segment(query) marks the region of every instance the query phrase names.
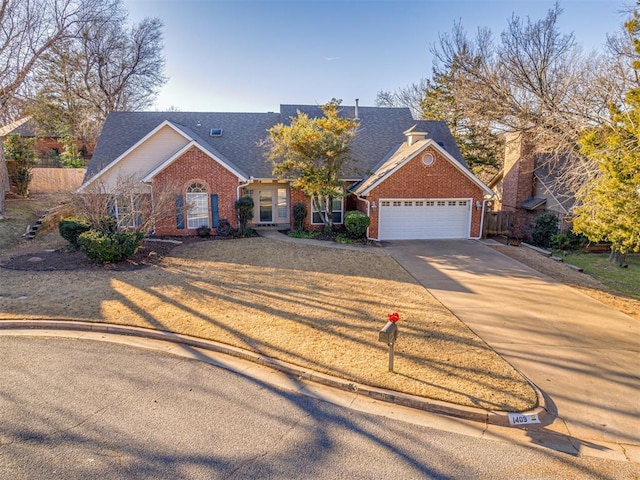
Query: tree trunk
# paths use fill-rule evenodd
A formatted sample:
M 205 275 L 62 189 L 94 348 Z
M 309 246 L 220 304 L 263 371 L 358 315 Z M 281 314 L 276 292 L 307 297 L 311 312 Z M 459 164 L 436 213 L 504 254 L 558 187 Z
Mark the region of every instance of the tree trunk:
M 5 194 L 9 191 L 10 187 L 9 177 L 8 172 L 7 166 L 4 154 L 4 148 L 1 141 L 0 144 L 0 220 L 4 219 L 5 201 Z
M 624 268 L 628 266 L 626 263 L 626 253 L 623 253 L 616 249 L 616 247 L 612 245 L 610 254 L 608 260 L 612 263 Z

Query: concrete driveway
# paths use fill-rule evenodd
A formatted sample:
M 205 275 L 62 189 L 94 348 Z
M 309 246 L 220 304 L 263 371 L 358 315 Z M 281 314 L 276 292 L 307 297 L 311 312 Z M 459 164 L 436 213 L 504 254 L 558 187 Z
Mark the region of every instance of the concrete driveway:
M 462 240 L 458 241 L 391 241 L 384 249 L 447 307 L 508 361 L 530 379 L 544 392 L 550 409 L 558 418 L 546 428 L 569 436 L 583 449 L 599 449 L 598 441 L 640 446 L 640 322 L 544 275 L 500 253 L 479 241 Z

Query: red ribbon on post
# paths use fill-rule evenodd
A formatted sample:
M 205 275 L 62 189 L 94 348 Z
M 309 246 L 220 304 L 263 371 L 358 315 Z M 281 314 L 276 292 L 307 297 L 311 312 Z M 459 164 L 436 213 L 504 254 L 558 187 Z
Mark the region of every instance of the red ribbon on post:
M 388 314 L 388 320 L 391 322 L 396 323 L 400 318 L 398 313 L 397 312 L 393 312 L 395 313 Z

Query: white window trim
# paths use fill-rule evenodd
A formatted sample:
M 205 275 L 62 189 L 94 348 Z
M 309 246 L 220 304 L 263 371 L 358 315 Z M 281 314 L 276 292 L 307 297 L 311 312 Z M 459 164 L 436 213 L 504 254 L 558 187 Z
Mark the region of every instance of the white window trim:
M 194 230 L 201 227 L 210 227 L 209 210 L 209 196 L 205 186 L 199 183 L 193 183 L 188 186 L 185 193 L 185 198 L 187 206 L 186 217 L 186 225 L 187 229 Z M 193 199 L 189 199 L 190 196 L 204 196 L 204 204 L 202 209 L 196 210 L 189 207 L 193 204 Z M 203 192 L 189 192 L 189 189 L 195 185 L 199 185 L 206 190 Z M 191 218 L 194 212 L 206 214 L 204 218 L 200 216 L 196 218 Z M 200 222 L 196 226 L 196 220 Z M 191 225 L 192 220 L 194 221 L 193 226 Z
M 124 212 L 120 213 L 120 204 L 124 203 L 125 197 L 116 198 L 114 204 L 114 209 L 115 217 L 117 221 L 119 227 L 123 228 L 135 228 L 139 226 L 137 221 L 138 215 L 130 215 L 131 212 L 135 213 L 135 202 L 133 196 L 128 198 L 128 204 L 129 209 L 128 214 L 125 207 Z M 121 218 L 119 218 L 130 214 L 129 225 L 121 224 Z
M 341 222 L 334 222 L 334 224 L 340 225 L 344 223 L 344 197 L 340 196 L 340 210 L 332 210 L 331 214 L 332 213 L 340 211 L 341 215 Z M 323 225 L 325 222 L 313 222 L 314 213 L 318 213 L 322 211 L 320 211 L 315 209 L 313 200 L 311 200 L 311 225 Z M 335 201 L 337 198 L 332 199 Z

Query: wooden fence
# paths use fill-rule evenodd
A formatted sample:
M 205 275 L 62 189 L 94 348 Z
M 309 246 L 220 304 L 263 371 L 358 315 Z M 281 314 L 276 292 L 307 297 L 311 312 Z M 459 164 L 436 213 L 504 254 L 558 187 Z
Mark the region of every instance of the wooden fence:
M 492 235 L 510 235 L 513 226 L 514 218 L 514 212 L 500 211 L 487 211 L 485 214 L 483 232 L 483 236 Z
M 29 186 L 29 193 L 64 193 L 73 191 L 81 185 L 85 174 L 85 169 L 81 168 L 32 168 L 33 178 Z

